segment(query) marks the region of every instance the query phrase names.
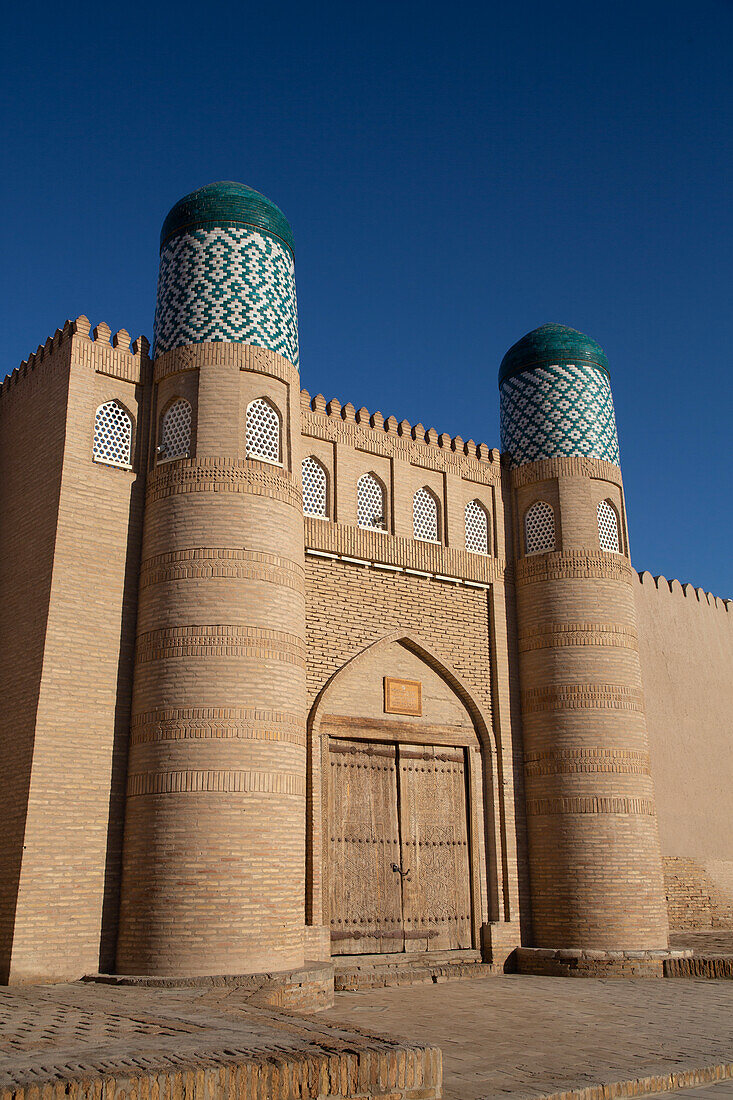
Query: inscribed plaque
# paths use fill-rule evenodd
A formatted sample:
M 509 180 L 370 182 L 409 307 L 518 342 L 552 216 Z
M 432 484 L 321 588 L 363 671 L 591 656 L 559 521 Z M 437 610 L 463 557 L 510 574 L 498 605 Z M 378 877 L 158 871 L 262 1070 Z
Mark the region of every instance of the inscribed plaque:
M 384 708 L 386 713 L 422 716 L 421 682 L 389 677 L 384 677 Z

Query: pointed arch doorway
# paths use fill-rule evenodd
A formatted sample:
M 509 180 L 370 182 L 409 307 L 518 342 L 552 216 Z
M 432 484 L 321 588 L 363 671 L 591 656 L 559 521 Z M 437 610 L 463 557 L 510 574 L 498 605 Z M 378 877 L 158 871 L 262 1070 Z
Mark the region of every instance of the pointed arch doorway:
M 477 948 L 486 892 L 483 834 L 483 766 L 475 717 L 454 685 L 403 639 L 379 643 L 361 654 L 335 676 L 322 696 L 317 725 L 321 743 L 323 891 L 324 919 L 330 933 L 332 955 L 346 955 L 462 951 Z M 398 703 L 390 707 L 389 688 L 396 690 Z M 400 705 L 399 696 L 412 695 Z

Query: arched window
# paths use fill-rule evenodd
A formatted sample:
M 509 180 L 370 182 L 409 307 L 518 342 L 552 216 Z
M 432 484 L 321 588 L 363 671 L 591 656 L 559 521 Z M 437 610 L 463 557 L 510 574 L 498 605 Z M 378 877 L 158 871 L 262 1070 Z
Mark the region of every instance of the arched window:
M 525 554 L 531 554 L 550 551 L 555 549 L 555 519 L 553 507 L 544 501 L 536 501 L 528 510 L 525 515 Z
M 359 527 L 386 530 L 385 490 L 382 484 L 374 474 L 368 472 L 359 479 L 357 489 L 357 518 Z
M 438 531 L 438 503 L 436 498 L 427 487 L 421 487 L 415 493 L 413 499 L 413 533 L 415 538 L 426 541 L 437 542 L 439 538 Z
M 598 503 L 597 510 L 598 529 L 600 549 L 606 551 L 620 553 L 620 539 L 618 515 L 613 505 L 607 500 L 603 500 Z
M 96 411 L 93 447 L 93 460 L 108 465 L 127 468 L 131 467 L 132 438 L 133 424 L 131 416 L 120 402 L 113 400 L 100 406 Z
M 247 457 L 252 457 L 273 463 L 281 464 L 280 427 L 280 417 L 278 412 L 266 398 L 258 398 L 249 404 L 246 415 L 246 451 Z
M 325 468 L 315 457 L 309 456 L 302 461 L 303 510 L 306 515 L 327 518 L 327 477 Z
M 174 401 L 168 406 L 161 419 L 158 453 L 159 459 L 169 459 L 177 457 L 187 457 L 190 449 L 191 435 L 192 409 L 190 403 L 186 400 L 181 398 Z
M 473 500 L 468 502 L 465 508 L 465 545 L 467 550 L 474 553 L 489 554 L 489 519 L 487 511 L 479 501 Z

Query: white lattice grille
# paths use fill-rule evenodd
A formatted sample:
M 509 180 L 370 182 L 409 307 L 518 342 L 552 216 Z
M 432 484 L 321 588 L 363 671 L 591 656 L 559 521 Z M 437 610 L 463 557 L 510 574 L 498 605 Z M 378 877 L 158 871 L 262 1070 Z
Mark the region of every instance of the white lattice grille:
M 386 530 L 385 499 L 384 488 L 378 479 L 372 474 L 368 473 L 364 475 L 359 479 L 357 491 L 357 515 L 359 527 Z
M 159 457 L 163 459 L 184 456 L 188 455 L 190 449 L 192 414 L 192 407 L 186 399 L 178 399 L 171 404 L 162 417 L 161 426 L 159 452 Z
M 132 431 L 132 418 L 123 406 L 118 401 L 110 401 L 99 407 L 96 413 L 93 449 L 93 457 L 95 461 L 115 466 L 130 467 L 131 463 Z
M 476 553 L 488 554 L 489 547 L 488 542 L 488 514 L 482 505 L 477 500 L 469 501 L 465 508 L 465 545 L 467 550 Z
M 430 491 L 424 487 L 417 490 L 413 498 L 413 531 L 415 539 L 438 542 L 438 505 L 437 501 Z
M 555 550 L 555 520 L 553 508 L 547 503 L 543 501 L 537 501 L 530 507 L 525 516 L 525 554 L 530 554 Z
M 306 457 L 302 463 L 303 505 L 304 513 L 312 516 L 327 517 L 327 484 L 326 471 L 319 461 L 312 457 Z
M 269 462 L 276 463 L 281 463 L 280 442 L 280 418 L 278 413 L 268 401 L 259 397 L 248 406 L 246 420 L 247 456 L 262 459 Z
M 598 528 L 600 549 L 606 551 L 620 553 L 619 527 L 617 513 L 609 501 L 601 500 L 597 507 Z

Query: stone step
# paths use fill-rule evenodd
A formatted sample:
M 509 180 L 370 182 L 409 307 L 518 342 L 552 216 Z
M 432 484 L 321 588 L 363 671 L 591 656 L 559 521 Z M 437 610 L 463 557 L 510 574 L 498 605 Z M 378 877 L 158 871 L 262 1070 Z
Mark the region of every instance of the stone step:
M 339 991 L 355 991 L 393 986 L 475 979 L 501 972 L 500 968 L 482 962 L 479 952 L 462 952 L 460 959 L 448 953 L 439 956 L 407 958 L 403 956 L 369 956 L 334 958 L 334 990 Z

